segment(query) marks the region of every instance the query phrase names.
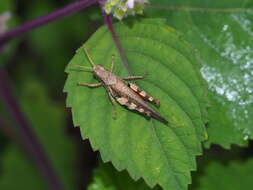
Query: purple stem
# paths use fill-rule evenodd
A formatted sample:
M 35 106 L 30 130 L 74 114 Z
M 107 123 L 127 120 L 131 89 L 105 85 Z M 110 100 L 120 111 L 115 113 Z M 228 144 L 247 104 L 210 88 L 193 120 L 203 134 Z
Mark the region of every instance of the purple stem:
M 7 72 L 2 68 L 0 68 L 0 97 L 3 101 L 3 102 L 6 106 L 7 109 L 13 117 L 14 119 L 17 124 L 17 131 L 20 136 L 21 139 L 25 149 L 30 155 L 40 170 L 42 174 L 49 186 L 51 190 L 63 190 L 64 188 L 54 170 L 43 149 L 43 148 L 36 137 L 35 133 L 33 132 L 32 128 L 20 109 L 18 104 L 14 96 L 10 87 L 10 84 Z
M 118 37 L 115 32 L 114 29 L 112 21 L 111 16 L 106 14 L 104 10 L 103 11 L 104 0 L 99 0 L 99 4 L 102 11 L 103 16 L 104 18 L 104 22 L 108 27 L 109 31 L 110 31 L 115 44 L 117 47 L 123 64 L 127 70 L 130 75 L 134 74 L 133 73 L 130 67 L 129 66 L 127 58 L 124 50 L 119 41 Z
M 48 14 L 37 18 L 33 20 L 27 22 L 22 25 L 15 28 L 7 32 L 0 35 L 0 47 L 2 47 L 4 43 L 5 43 L 11 39 L 16 37 L 24 33 L 36 28 L 40 27 L 58 19 L 62 18 L 75 12 L 81 11 L 82 10 L 98 2 L 98 0 L 78 0 L 80 1 L 75 1 L 75 2 L 65 7 L 54 11 Z

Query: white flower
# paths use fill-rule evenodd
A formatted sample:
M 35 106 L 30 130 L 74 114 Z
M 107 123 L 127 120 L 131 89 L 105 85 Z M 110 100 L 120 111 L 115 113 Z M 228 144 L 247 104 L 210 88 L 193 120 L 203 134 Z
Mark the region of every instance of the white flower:
M 7 29 L 7 24 L 6 26 L 7 21 L 11 18 L 11 13 L 9 12 L 5 12 L 1 14 L 0 15 L 0 34 L 5 32 Z
M 134 6 L 135 0 L 128 0 L 126 3 L 126 7 L 131 9 L 135 7 Z
M 123 18 L 128 16 L 129 15 L 143 14 L 143 10 L 146 3 L 148 3 L 148 0 L 107 0 L 104 5 L 104 9 L 107 14 L 112 14 L 117 18 L 121 20 Z

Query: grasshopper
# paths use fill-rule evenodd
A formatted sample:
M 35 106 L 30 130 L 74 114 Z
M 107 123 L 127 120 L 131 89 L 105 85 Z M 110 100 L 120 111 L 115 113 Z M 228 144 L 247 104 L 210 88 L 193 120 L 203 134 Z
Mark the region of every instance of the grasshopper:
M 127 107 L 130 110 L 136 111 L 149 118 L 153 118 L 158 120 L 166 124 L 169 122 L 143 101 L 145 100 L 153 103 L 159 107 L 160 105 L 160 101 L 155 99 L 147 94 L 146 92 L 140 89 L 137 85 L 133 83 L 128 83 L 124 81 L 131 80 L 144 79 L 144 76 L 130 76 L 121 78 L 112 73 L 115 65 L 114 57 L 113 55 L 110 71 L 106 70 L 103 66 L 94 64 L 93 60 L 92 60 L 87 51 L 86 48 L 83 48 L 84 52 L 88 59 L 92 67 L 92 68 L 85 66 L 77 66 L 84 69 L 88 69 L 92 71 L 95 78 L 100 82 L 95 84 L 79 83 L 76 85 L 80 86 L 84 86 L 92 88 L 101 87 L 105 88 L 112 103 L 114 105 L 116 104 L 116 100 L 120 104 Z

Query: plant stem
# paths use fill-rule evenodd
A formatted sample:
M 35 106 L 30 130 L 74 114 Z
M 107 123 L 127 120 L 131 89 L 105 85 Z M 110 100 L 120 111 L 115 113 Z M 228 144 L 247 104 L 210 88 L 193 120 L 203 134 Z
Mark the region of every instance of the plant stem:
M 103 16 L 104 18 L 104 22 L 108 27 L 109 30 L 111 34 L 115 44 L 118 49 L 123 65 L 127 70 L 129 74 L 130 75 L 134 74 L 133 73 L 128 63 L 128 61 L 124 50 L 119 41 L 118 37 L 115 32 L 114 30 L 111 16 L 106 14 L 104 10 L 103 11 L 104 0 L 99 0 L 99 4 L 102 11 Z
M 247 12 L 253 12 L 253 8 L 209 8 L 195 7 L 179 6 L 175 6 L 157 5 L 147 5 L 147 8 L 157 9 L 161 9 L 175 11 L 182 11 L 199 12 L 217 13 L 230 13 Z
M 15 121 L 17 124 L 17 131 L 19 135 L 20 133 L 20 139 L 21 139 L 25 149 L 30 155 L 31 157 L 34 161 L 41 172 L 51 190 L 62 190 L 64 189 L 50 162 L 47 157 L 43 148 L 36 137 L 35 133 L 33 132 L 32 128 L 20 109 L 18 104 L 11 90 L 8 75 L 4 69 L 0 67 L 0 97 L 3 101 L 3 102 L 6 106 L 7 109 L 13 117 Z
M 125 66 L 129 74 L 129 75 L 133 75 L 133 73 L 130 67 L 129 66 L 127 58 L 124 50 L 119 41 L 118 37 L 115 32 L 113 26 L 112 20 L 110 15 L 105 15 L 104 18 L 106 25 L 107 23 L 108 28 L 111 33 L 113 39 L 119 51 L 119 53 L 121 57 L 123 65 Z
M 11 39 L 21 35 L 22 34 L 31 30 L 42 26 L 71 14 L 82 10 L 98 2 L 98 0 L 78 0 L 80 1 L 75 1 L 75 2 L 63 8 L 59 9 L 56 10 L 48 14 L 37 18 L 33 20 L 27 22 L 22 25 L 15 28 L 7 32 L 0 35 L 0 48 L 2 47 L 4 43 L 5 43 Z

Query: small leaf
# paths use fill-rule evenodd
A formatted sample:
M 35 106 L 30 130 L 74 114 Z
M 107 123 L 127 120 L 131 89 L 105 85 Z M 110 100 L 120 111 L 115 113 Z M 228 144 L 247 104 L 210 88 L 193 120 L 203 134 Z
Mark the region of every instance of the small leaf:
M 223 165 L 219 163 L 215 162 L 211 162 L 206 168 L 204 172 L 204 175 L 200 177 L 199 182 L 199 186 L 196 190 L 212 190 L 214 189 L 219 190 L 234 189 L 232 190 L 250 189 L 253 185 L 252 177 L 253 169 L 253 159 L 251 159 L 245 162 L 237 162 L 233 161 L 227 165 Z
M 65 86 L 64 91 L 68 93 L 67 100 L 67 106 L 72 108 L 74 126 L 80 126 L 83 139 L 89 138 L 94 150 L 99 150 L 104 162 L 111 161 L 118 170 L 127 169 L 131 177 L 136 180 L 143 177 L 147 184 L 152 187 L 157 184 L 166 189 L 171 188 L 177 190 L 187 189 L 187 184 L 191 183 L 190 171 L 196 169 L 195 157 L 201 154 L 201 142 L 206 138 L 206 134 L 203 121 L 206 100 L 205 89 L 199 70 L 199 66 L 193 50 L 190 45 L 186 43 L 176 31 L 163 24 L 159 18 L 157 24 L 155 18 L 132 23 L 128 25 L 120 23 L 114 25 L 115 30 L 126 53 L 130 66 L 136 75 L 142 75 L 148 71 L 149 75 L 144 79 L 137 82 L 140 87 L 161 101 L 161 106 L 157 111 L 169 121 L 168 127 L 155 119 L 148 120 L 142 116 L 130 111 L 119 105 L 116 106 L 117 120 L 112 119 L 112 106 L 104 88 L 93 89 L 77 86 L 77 83 L 93 83 L 97 82 L 89 72 L 77 72 L 75 65 L 90 65 L 81 47 L 70 62 L 67 68 L 68 76 Z M 110 66 L 112 55 L 116 55 L 116 68 L 114 72 L 119 77 L 127 76 L 126 70 L 123 66 L 112 38 L 106 27 L 102 26 L 84 45 L 95 63 L 103 65 L 107 70 Z

